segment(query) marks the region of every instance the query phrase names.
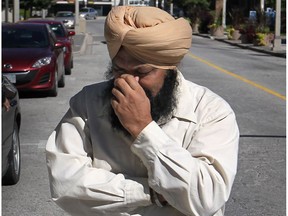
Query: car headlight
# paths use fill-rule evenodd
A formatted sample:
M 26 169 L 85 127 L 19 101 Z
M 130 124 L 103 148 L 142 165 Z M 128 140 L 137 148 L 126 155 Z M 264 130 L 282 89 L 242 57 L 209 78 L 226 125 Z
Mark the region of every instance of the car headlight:
M 42 58 L 38 60 L 34 63 L 32 67 L 35 68 L 40 68 L 46 65 L 49 65 L 51 62 L 51 57 L 45 57 L 43 58 Z

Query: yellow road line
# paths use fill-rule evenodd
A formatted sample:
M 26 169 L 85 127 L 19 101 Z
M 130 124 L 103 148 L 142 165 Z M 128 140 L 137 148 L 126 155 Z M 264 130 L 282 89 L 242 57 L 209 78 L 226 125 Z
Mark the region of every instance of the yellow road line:
M 193 54 L 189 52 L 188 54 L 190 57 L 195 59 L 212 67 L 218 70 L 235 78 L 251 85 L 266 92 L 279 98 L 283 100 L 286 100 L 286 96 L 282 95 L 281 94 L 270 89 L 254 82 L 239 75 L 235 74 L 220 67 L 199 57 L 194 55 Z

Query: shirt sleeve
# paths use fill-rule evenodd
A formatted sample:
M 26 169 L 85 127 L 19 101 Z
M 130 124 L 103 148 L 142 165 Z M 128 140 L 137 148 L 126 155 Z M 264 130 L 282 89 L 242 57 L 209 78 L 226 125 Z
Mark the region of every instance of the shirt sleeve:
M 133 152 L 140 157 L 146 167 L 147 167 L 150 187 L 161 195 L 175 208 L 186 215 L 212 215 L 223 207 L 229 196 L 234 179 L 236 174 L 238 149 L 239 133 L 234 113 L 227 109 L 223 112 L 212 112 L 198 125 L 198 129 L 190 132 L 194 134 L 186 135 L 192 137 L 188 147 L 184 148 L 171 139 L 155 122 L 151 122 L 139 135 L 131 147 Z
M 49 138 L 46 147 L 46 155 L 52 198 L 59 206 L 72 215 L 130 215 L 126 213 L 142 206 L 151 205 L 148 182 L 147 179 L 130 179 L 120 173 L 118 174 L 113 173 L 108 170 L 93 167 L 92 152 L 90 139 L 86 131 L 88 130 L 85 119 L 79 117 L 70 109 L 52 134 Z

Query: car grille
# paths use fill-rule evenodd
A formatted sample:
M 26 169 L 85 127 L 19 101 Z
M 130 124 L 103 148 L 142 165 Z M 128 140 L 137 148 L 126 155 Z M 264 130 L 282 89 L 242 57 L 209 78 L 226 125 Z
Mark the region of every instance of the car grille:
M 50 78 L 50 73 L 47 73 L 43 75 L 42 76 L 39 81 L 39 84 L 43 84 L 48 82 Z
M 13 71 L 13 74 L 16 74 L 16 85 L 21 85 L 31 82 L 35 77 L 38 72 L 38 70 L 33 70 L 29 71 Z

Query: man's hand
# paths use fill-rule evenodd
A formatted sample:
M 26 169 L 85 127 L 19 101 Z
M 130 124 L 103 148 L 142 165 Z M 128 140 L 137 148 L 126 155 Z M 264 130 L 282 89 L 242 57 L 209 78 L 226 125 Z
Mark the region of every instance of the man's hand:
M 127 74 L 123 74 L 118 78 L 116 78 L 114 84 L 114 88 L 112 89 L 112 93 L 114 97 L 111 102 L 113 108 L 116 114 L 124 128 L 135 138 L 136 138 L 141 131 L 152 121 L 151 113 L 150 112 L 151 108 L 150 106 L 150 102 L 143 89 L 138 82 L 140 77 L 135 77 L 131 75 Z
M 3 104 L 3 105 L 8 113 L 8 110 L 9 112 L 11 105 L 10 107 L 10 103 L 9 99 L 5 98 L 5 100 Z

